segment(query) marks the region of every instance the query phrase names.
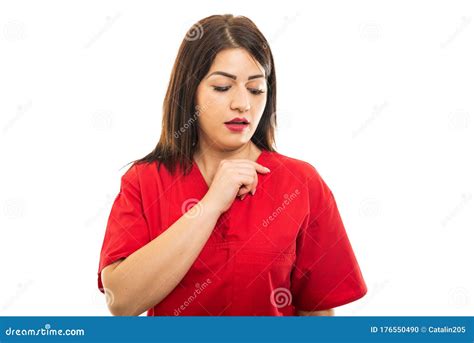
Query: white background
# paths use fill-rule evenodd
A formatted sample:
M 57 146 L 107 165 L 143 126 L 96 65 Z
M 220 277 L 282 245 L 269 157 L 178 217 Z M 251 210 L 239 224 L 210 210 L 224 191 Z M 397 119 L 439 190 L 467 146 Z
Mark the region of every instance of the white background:
M 119 187 L 125 164 L 150 152 L 158 141 L 161 127 L 161 107 L 174 59 L 184 34 L 197 20 L 212 14 L 242 14 L 252 19 L 268 39 L 275 57 L 278 85 L 278 152 L 313 163 L 333 191 L 347 231 L 370 292 L 359 301 L 335 309 L 338 315 L 474 315 L 473 245 L 474 43 L 473 3 L 469 1 L 324 1 L 292 1 L 288 3 L 245 1 L 156 2 L 148 1 L 5 1 L 0 4 L 0 315 L 109 315 L 103 294 L 97 290 L 97 268 L 107 217 Z

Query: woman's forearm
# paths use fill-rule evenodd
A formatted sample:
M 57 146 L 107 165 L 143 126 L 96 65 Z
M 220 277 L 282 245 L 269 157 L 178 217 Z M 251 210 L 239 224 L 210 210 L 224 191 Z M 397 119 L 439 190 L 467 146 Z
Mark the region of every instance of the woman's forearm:
M 213 230 L 221 212 L 204 198 L 189 211 L 200 211 L 195 215 L 183 215 L 164 232 L 147 244 L 133 253 L 120 263 L 107 275 L 107 281 L 103 277 L 104 286 L 112 293 L 108 306 L 113 315 L 139 315 L 160 302 L 178 285 L 198 256 Z

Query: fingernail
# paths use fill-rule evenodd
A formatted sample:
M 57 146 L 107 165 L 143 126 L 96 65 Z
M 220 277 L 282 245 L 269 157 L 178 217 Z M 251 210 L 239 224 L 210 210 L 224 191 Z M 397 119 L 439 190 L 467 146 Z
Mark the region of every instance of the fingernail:
M 252 190 L 251 193 L 253 196 L 255 194 L 256 190 Z
M 245 200 L 243 199 L 245 198 L 247 194 L 244 194 L 241 198 L 241 200 Z
M 266 167 L 265 166 L 265 170 L 268 172 L 270 172 L 270 169 Z

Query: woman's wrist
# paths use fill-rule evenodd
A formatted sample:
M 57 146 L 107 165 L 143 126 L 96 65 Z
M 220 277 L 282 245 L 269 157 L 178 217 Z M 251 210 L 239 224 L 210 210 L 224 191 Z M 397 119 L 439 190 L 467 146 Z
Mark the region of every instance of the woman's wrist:
M 213 200 L 209 198 L 207 194 L 201 199 L 200 204 L 201 207 L 202 205 L 202 211 L 208 213 L 212 215 L 216 215 L 218 219 L 223 212 L 220 207 Z

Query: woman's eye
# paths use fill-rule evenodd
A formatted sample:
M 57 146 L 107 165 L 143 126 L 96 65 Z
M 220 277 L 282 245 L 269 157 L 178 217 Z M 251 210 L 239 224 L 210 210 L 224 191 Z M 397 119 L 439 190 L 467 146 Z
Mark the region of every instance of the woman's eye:
M 223 92 L 227 91 L 230 87 L 231 86 L 213 86 L 214 90 L 219 92 Z
M 224 92 L 230 89 L 232 87 L 230 86 L 213 86 L 213 89 L 216 91 L 220 92 Z M 249 88 L 248 90 L 254 95 L 258 95 L 264 93 L 264 90 L 259 89 Z
M 264 90 L 258 89 L 249 89 L 252 94 L 257 95 L 264 93 Z

